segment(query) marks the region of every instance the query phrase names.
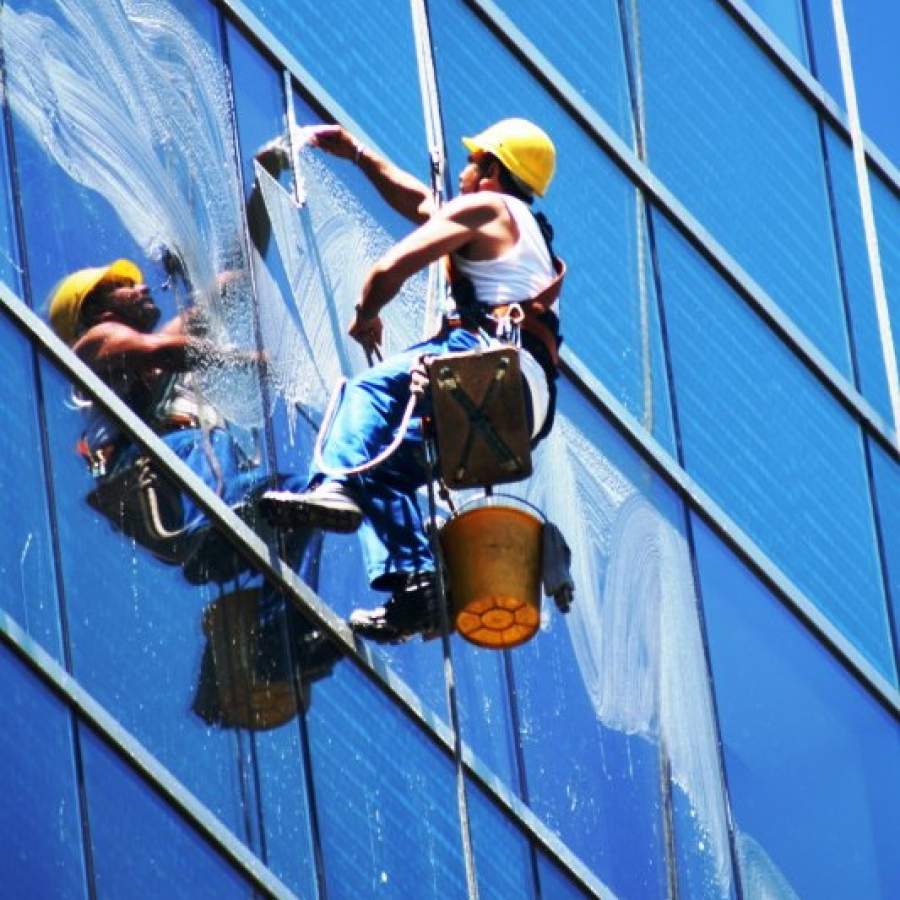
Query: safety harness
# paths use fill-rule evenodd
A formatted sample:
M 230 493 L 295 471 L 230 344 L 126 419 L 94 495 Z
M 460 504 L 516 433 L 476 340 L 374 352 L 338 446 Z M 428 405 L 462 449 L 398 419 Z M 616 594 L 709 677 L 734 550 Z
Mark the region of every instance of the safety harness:
M 563 339 L 560 330 L 559 318 L 551 308 L 559 298 L 566 272 L 566 264 L 553 251 L 550 241 L 544 234 L 554 267 L 555 277 L 538 295 L 530 299 L 497 306 L 489 306 L 479 302 L 471 279 L 461 274 L 451 257 L 447 257 L 447 274 L 450 290 L 457 312 L 445 318 L 446 327 L 460 327 L 524 348 L 536 359 L 546 374 L 550 397 L 547 415 L 541 428 L 532 441 L 533 446 L 549 433 L 553 424 L 556 402 L 556 381 L 558 377 L 559 349 Z

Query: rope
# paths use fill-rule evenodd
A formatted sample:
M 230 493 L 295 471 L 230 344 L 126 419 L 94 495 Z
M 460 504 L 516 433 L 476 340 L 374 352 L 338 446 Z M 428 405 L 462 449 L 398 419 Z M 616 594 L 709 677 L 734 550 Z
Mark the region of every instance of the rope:
M 446 169 L 446 144 L 443 130 L 432 40 L 426 0 L 411 0 L 411 11 L 426 137 L 429 149 L 430 176 L 433 202 L 435 209 L 440 208 L 449 192 Z M 426 304 L 423 327 L 423 337 L 429 336 L 437 326 L 440 312 L 437 308 L 437 298 L 445 296 L 446 290 L 446 279 L 442 264 L 434 263 L 429 268 Z
M 333 478 L 341 478 L 366 472 L 382 464 L 397 450 L 405 437 L 412 419 L 416 402 L 416 395 L 411 392 L 400 424 L 392 443 L 375 457 L 367 462 L 355 467 L 339 468 L 330 467 L 325 464 L 322 454 L 322 448 L 330 430 L 348 379 L 341 379 L 332 393 L 314 448 L 314 465 L 319 471 Z
M 884 279 L 865 155 L 864 137 L 859 114 L 850 51 L 849 41 L 842 0 L 832 0 L 832 5 L 842 79 L 847 108 L 852 149 L 863 220 L 867 251 L 886 375 L 891 404 L 896 445 L 900 448 L 900 378 Z
M 436 586 L 438 590 L 442 653 L 450 722 L 453 738 L 453 751 L 456 774 L 457 799 L 469 900 L 478 900 L 479 895 L 467 797 L 460 715 L 450 641 L 450 623 L 447 608 L 447 590 L 441 558 L 441 551 L 437 523 L 438 517 L 434 486 L 437 476 L 436 448 L 432 436 L 426 436 L 425 445 L 430 524 L 430 540 L 435 561 Z
M 428 491 L 431 520 L 431 540 L 435 556 L 437 585 L 441 608 L 442 648 L 451 722 L 454 738 L 454 754 L 457 777 L 457 797 L 469 900 L 478 900 L 478 888 L 462 758 L 462 742 L 453 668 L 450 652 L 449 625 L 446 609 L 446 593 L 440 562 L 440 549 L 437 534 L 437 513 L 434 492 L 434 481 L 436 470 L 434 448 L 426 439 L 426 463 L 429 468 Z M 410 0 L 427 139 L 430 147 L 430 172 L 434 207 L 439 208 L 449 191 L 446 186 L 446 145 L 443 130 L 432 41 L 426 0 Z M 446 276 L 443 265 L 436 263 L 430 267 L 424 322 L 425 338 L 434 331 L 438 321 L 437 298 L 446 296 Z
M 645 199 L 642 189 L 635 186 L 635 216 L 640 317 L 642 376 L 644 395 L 644 410 L 643 423 L 646 429 L 652 433 L 654 424 L 653 375 L 650 334 L 649 301 L 646 272 L 645 224 L 647 215 Z M 633 82 L 632 91 L 636 154 L 642 163 L 647 163 L 646 131 L 646 118 L 640 23 L 638 0 L 631 0 L 631 21 L 633 30 L 634 46 L 631 69 Z

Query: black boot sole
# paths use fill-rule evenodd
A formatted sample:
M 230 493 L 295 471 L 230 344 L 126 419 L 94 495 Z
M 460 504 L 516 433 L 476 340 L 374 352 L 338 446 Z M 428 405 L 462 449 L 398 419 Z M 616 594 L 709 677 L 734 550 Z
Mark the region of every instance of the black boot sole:
M 300 498 L 291 500 L 268 496 L 260 498 L 258 506 L 261 513 L 269 523 L 275 527 L 288 529 L 295 528 L 313 528 L 334 533 L 351 534 L 358 530 L 362 522 L 362 514 L 355 510 L 332 508 L 316 503 L 307 502 Z

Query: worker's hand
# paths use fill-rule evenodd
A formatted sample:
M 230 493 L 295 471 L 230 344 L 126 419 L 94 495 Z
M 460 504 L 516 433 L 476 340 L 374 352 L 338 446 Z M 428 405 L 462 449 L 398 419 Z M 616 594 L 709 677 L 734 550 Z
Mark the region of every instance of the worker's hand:
M 355 161 L 357 160 L 360 147 L 359 143 L 342 127 L 338 125 L 322 125 L 310 129 L 309 142 L 314 146 L 326 152 L 338 157 Z
M 270 175 L 277 177 L 280 172 L 290 167 L 289 142 L 285 136 L 279 136 L 265 144 L 256 151 L 255 158 Z
M 379 353 L 382 342 L 384 325 L 380 316 L 362 316 L 357 310 L 348 328 L 348 333 L 365 351 L 368 356 Z
M 434 355 L 426 355 L 419 358 L 410 369 L 411 379 L 410 392 L 420 397 L 425 394 L 429 386 L 429 382 L 428 367 L 434 358 Z

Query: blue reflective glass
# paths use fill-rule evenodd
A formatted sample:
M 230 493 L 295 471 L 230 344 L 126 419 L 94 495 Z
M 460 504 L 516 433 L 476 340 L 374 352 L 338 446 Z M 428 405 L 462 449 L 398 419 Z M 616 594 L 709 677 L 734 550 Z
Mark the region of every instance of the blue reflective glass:
M 562 75 L 579 95 L 587 100 L 627 143 L 633 145 L 634 139 L 619 6 L 614 0 L 572 0 L 564 5 L 510 2 L 500 0 L 497 4 L 513 24 Z
M 804 62 L 808 59 L 804 26 L 804 5 L 803 0 L 747 0 L 747 4 L 764 22 L 799 61 Z
M 898 74 L 895 46 L 897 7 L 889 2 L 873 3 L 843 3 L 842 8 L 849 44 L 852 72 L 862 126 L 869 140 L 874 141 L 896 167 L 900 155 L 900 148 L 897 143 L 896 118 L 891 104 L 883 102 L 885 85 L 897 82 Z M 846 108 L 834 19 L 836 10 L 833 3 L 805 2 L 812 37 L 816 75 L 822 85 L 841 107 Z
M 90 818 L 93 873 L 98 900 L 114 900 L 135 895 L 136 888 L 142 896 L 162 896 L 187 900 L 246 900 L 251 890 L 249 882 L 227 863 L 223 854 L 212 846 L 149 785 L 144 782 L 96 736 L 82 729 L 82 742 L 88 814 Z
M 20 187 L 32 295 L 41 310 L 58 280 L 75 269 L 123 257 L 159 261 L 168 249 L 181 261 L 193 288 L 209 286 L 221 269 L 233 262 L 235 221 L 232 217 L 240 203 L 233 174 L 231 110 L 226 78 L 215 42 L 215 16 L 208 6 L 191 10 L 201 30 L 165 2 L 143 15 L 130 14 L 113 0 L 93 4 L 90 16 L 80 16 L 54 0 L 36 0 L 14 11 L 4 7 L 4 57 Z M 166 277 L 147 271 L 155 287 Z
M 860 649 L 892 681 L 895 676 L 887 625 L 884 589 L 879 563 L 860 427 L 743 302 L 732 293 L 671 228 L 663 223 L 656 229 L 685 468 L 769 557 Z
M 336 0 L 327 4 L 309 0 L 250 0 L 247 6 L 335 101 L 350 113 L 371 138 L 394 160 L 404 167 L 427 176 L 428 157 L 425 139 L 410 4 L 404 0 L 386 0 L 377 7 L 377 16 L 368 0 Z M 328 97 L 318 96 L 319 102 L 327 104 Z
M 676 857 L 674 878 L 678 886 L 678 896 L 708 900 L 734 900 L 741 896 L 733 875 L 733 849 L 727 829 L 723 827 L 716 846 L 716 838 L 697 814 L 690 797 L 677 784 L 673 786 L 670 813 L 675 834 L 674 850 Z
M 0 838 L 3 844 L 3 859 L 0 865 L 4 897 L 39 900 L 87 900 L 88 891 L 74 743 L 70 716 L 67 711 L 12 654 L 6 646 L 0 648 L 0 679 L 4 687 L 4 698 L 0 715 L 0 791 L 4 800 L 0 805 Z
M 878 512 L 885 564 L 885 569 L 892 601 L 895 643 L 898 639 L 900 626 L 900 467 L 896 458 L 890 455 L 874 441 L 870 441 L 870 452 L 872 456 L 873 475 L 876 492 L 876 505 Z M 900 660 L 900 648 L 894 648 Z
M 559 867 L 542 854 L 538 854 L 537 858 L 540 883 L 543 897 L 551 897 L 555 900 L 584 900 L 595 895 L 577 887 L 569 877 L 563 873 Z
M 900 266 L 900 187 L 895 183 L 892 187 L 870 169 L 869 176 L 876 226 L 878 234 L 879 255 L 890 314 L 892 337 L 896 353 L 900 353 L 897 348 L 900 343 Z
M 532 852 L 527 839 L 488 799 L 474 784 L 468 783 L 467 788 L 468 811 L 479 896 L 490 897 L 512 897 L 528 900 L 536 897 L 534 863 Z
M 464 898 L 467 894 L 453 762 L 413 722 L 353 666 L 346 664 L 320 686 L 308 717 L 315 795 L 327 895 L 331 898 L 354 900 L 376 894 L 386 898 Z
M 829 171 L 832 181 L 836 222 L 855 353 L 855 360 L 860 390 L 876 410 L 889 422 L 892 416 L 874 292 L 853 159 L 849 144 L 829 128 L 826 133 L 829 160 Z M 880 242 L 889 259 L 891 253 L 888 229 Z
M 467 746 L 471 747 L 480 762 L 499 778 L 516 794 L 520 794 L 520 782 L 516 752 L 515 714 L 509 676 L 510 656 L 501 652 L 488 652 L 462 640 L 454 642 L 452 652 L 462 731 Z
M 562 298 L 562 330 L 567 347 L 574 351 L 662 444 L 673 446 L 666 376 L 660 348 L 659 326 L 651 262 L 640 195 L 606 155 L 563 113 L 558 104 L 458 0 L 445 0 L 432 11 L 433 30 L 440 50 L 437 61 L 451 172 L 459 172 L 467 155 L 459 136 L 472 135 L 499 118 L 524 115 L 544 127 L 559 149 L 556 174 L 547 196 L 538 203 L 555 226 L 557 250 L 569 267 Z M 490 76 L 491 91 L 484 91 L 486 73 Z M 477 108 L 471 98 L 478 97 Z
M 4 452 L 0 457 L 0 489 L 14 515 L 6 516 L 0 529 L 0 568 L 5 574 L 1 605 L 22 627 L 50 653 L 61 659 L 59 622 L 51 532 L 39 412 L 41 405 L 35 381 L 34 357 L 24 336 L 4 317 L 0 317 L 0 358 L 7 374 L 0 389 L 0 424 L 5 435 Z
M 845 375 L 850 376 L 848 341 L 816 113 L 716 0 L 705 0 L 686 6 L 662 3 L 641 4 L 639 12 L 649 165 L 686 208 Z
M 21 283 L 16 232 L 14 226 L 13 186 L 11 182 L 11 166 L 7 151 L 6 129 L 0 129 L 0 280 L 13 290 L 20 290 Z
M 299 718 L 311 702 L 313 684 L 329 675 L 338 657 L 307 622 L 200 519 L 189 533 L 174 525 L 175 496 L 154 475 L 152 496 L 145 487 L 133 487 L 145 509 L 127 504 L 122 518 L 113 506 L 102 516 L 96 501 L 98 487 L 117 496 L 108 479 L 94 480 L 72 446 L 80 417 L 67 403 L 68 386 L 49 371 L 44 379 L 50 441 L 54 446 L 60 573 L 65 585 L 68 649 L 75 677 L 134 735 L 291 885 L 301 892 L 308 889 L 314 870 Z M 205 435 L 230 493 L 248 483 L 229 468 L 231 444 L 225 430 L 217 427 Z M 285 557 L 313 585 L 318 541 L 300 538 L 283 546 Z M 198 438 L 196 429 L 184 429 L 162 436 L 174 453 Z M 147 540 L 146 511 L 160 517 L 172 540 Z M 184 459 L 191 466 L 205 457 L 193 453 Z
M 837 660 L 743 566 L 702 523 L 695 522 L 695 539 L 728 783 L 744 893 L 837 900 L 850 896 L 890 900 L 900 882 L 900 857 L 896 852 L 896 834 L 900 832 L 900 731 L 895 717 L 881 707 Z

